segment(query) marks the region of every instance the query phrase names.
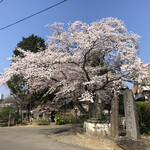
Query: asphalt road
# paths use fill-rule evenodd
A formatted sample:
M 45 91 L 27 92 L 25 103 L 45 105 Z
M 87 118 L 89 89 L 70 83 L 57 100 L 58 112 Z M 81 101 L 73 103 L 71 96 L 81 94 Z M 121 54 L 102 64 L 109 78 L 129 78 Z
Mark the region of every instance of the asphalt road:
M 4 128 L 0 128 L 0 150 L 87 150 L 89 149 L 85 148 L 69 144 L 62 143 L 52 139 L 46 138 L 46 134 L 52 132 L 55 127 L 46 126 L 43 126 L 39 127 L 16 127 Z

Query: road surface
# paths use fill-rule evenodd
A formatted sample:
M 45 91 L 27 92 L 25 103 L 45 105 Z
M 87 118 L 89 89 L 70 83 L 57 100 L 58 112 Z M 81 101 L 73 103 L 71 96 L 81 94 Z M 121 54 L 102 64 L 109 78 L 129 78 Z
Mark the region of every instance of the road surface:
M 89 149 L 85 148 L 69 144 L 62 143 L 55 140 L 49 139 L 51 138 L 46 138 L 46 134 L 52 132 L 52 130 L 56 127 L 46 126 L 42 126 L 38 127 L 18 127 L 0 128 L 0 150 L 87 150 Z

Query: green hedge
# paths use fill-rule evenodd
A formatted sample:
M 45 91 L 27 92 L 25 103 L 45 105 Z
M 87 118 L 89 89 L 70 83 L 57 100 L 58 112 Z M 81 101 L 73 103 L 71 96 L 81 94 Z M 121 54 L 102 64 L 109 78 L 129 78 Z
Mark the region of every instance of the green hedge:
M 138 115 L 139 120 L 139 124 L 141 133 L 150 133 L 150 101 L 146 101 L 148 102 L 136 102 Z

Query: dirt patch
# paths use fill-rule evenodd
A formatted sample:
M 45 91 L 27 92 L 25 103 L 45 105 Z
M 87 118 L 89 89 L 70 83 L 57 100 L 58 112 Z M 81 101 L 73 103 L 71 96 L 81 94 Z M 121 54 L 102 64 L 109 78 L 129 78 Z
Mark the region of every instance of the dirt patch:
M 146 139 L 143 139 L 143 138 L 139 140 L 132 140 L 126 137 L 119 139 L 117 143 L 117 145 L 125 150 L 150 150 L 150 140 Z
M 11 128 L 24 127 L 33 127 L 46 126 L 44 127 L 48 126 L 53 127 L 57 126 L 53 123 L 50 123 L 50 125 L 39 125 L 36 123 L 35 123 L 30 124 L 32 123 L 25 125 L 18 124 L 18 125 L 8 127 L 7 125 L 5 128 L 9 127 L 8 128 L 12 127 Z M 5 127 L 0 127 L 0 128 L 4 128 Z
M 64 131 L 62 133 L 60 130 L 54 133 L 47 135 L 47 137 L 58 141 L 60 142 L 67 143 L 84 147 L 88 148 L 92 150 L 122 150 L 122 148 L 119 148 L 115 142 L 110 139 L 102 137 L 94 137 L 89 135 L 85 133 L 82 126 L 74 126 L 72 127 L 61 131 Z
M 139 140 L 132 140 L 124 136 L 117 141 L 117 142 L 107 137 L 95 137 L 90 135 L 86 133 L 85 132 L 82 125 L 73 125 L 68 126 L 65 126 L 57 128 L 52 130 L 51 134 L 48 134 L 47 137 L 65 143 L 67 143 L 84 147 L 88 148 L 92 150 L 150 150 L 150 137 L 148 136 L 140 136 L 143 137 Z

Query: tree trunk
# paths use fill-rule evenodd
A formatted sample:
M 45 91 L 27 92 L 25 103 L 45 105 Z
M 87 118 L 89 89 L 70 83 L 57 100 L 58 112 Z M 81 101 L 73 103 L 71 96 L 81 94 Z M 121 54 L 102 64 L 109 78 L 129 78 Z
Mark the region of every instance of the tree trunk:
M 16 108 L 17 112 L 16 110 L 17 117 L 15 119 L 15 124 L 18 124 L 19 116 L 19 106 L 17 102 L 16 103 Z
M 21 123 L 23 123 L 23 112 L 22 108 L 23 110 L 22 101 L 20 107 L 21 119 Z
M 87 117 L 88 117 L 88 113 L 84 108 L 81 103 L 75 103 L 75 104 L 79 109 L 81 113 Z
M 10 127 L 11 121 L 11 113 L 9 113 L 8 122 L 8 127 Z
M 30 104 L 27 104 L 26 111 L 26 121 L 29 122 L 30 122 Z

